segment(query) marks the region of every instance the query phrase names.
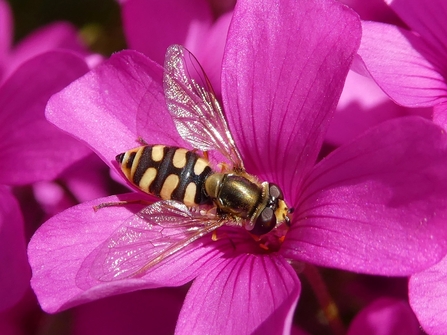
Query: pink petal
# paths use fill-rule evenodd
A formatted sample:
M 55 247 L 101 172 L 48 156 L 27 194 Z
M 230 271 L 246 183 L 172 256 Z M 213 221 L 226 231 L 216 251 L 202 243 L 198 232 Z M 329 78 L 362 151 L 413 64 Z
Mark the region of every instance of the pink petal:
M 181 44 L 191 51 L 200 62 L 211 82 L 216 93 L 220 97 L 220 80 L 224 47 L 231 17 L 231 13 L 222 15 L 214 23 L 209 2 L 204 0 L 183 1 L 149 1 L 133 0 L 122 2 L 122 11 L 126 38 L 131 48 L 144 53 L 150 58 L 160 64 L 164 64 L 164 58 L 167 47 L 173 44 Z M 151 18 L 147 19 L 147 13 L 151 13 Z
M 353 142 L 337 149 L 318 164 L 307 179 L 301 191 L 300 203 L 296 205 L 292 226 L 281 249 L 285 257 L 331 267 L 372 274 L 393 275 L 408 275 L 432 265 L 445 255 L 447 246 L 447 230 L 445 226 L 447 203 L 447 176 L 445 172 L 447 161 L 447 137 L 442 129 L 431 122 L 417 117 L 407 117 L 386 122 L 374 128 Z
M 196 49 L 188 43 L 188 39 L 198 33 L 197 39 L 204 41 L 198 37 L 202 34 L 204 34 L 212 22 L 212 14 L 207 0 L 166 0 L 162 1 L 154 0 L 150 1 L 144 0 L 133 0 L 131 1 L 126 1 L 121 4 L 126 39 L 130 48 L 144 53 L 150 58 L 160 64 L 164 64 L 164 58 L 167 47 L 173 44 L 183 44 L 195 54 Z
M 233 250 L 230 241 L 224 239 L 214 242 L 209 235 L 189 248 L 178 252 L 158 267 L 143 277 L 125 279 L 117 281 L 99 282 L 90 276 L 90 269 L 97 247 L 107 240 L 117 228 L 143 206 L 136 204 L 103 208 L 95 213 L 93 206 L 106 202 L 141 200 L 141 194 L 128 194 L 99 199 L 73 207 L 53 217 L 41 226 L 30 241 L 28 249 L 28 255 L 33 273 L 31 284 L 42 308 L 46 311 L 52 313 L 107 296 L 148 288 L 154 288 L 162 286 L 179 286 L 193 280 L 204 263 L 220 257 L 221 253 L 227 249 Z
M 349 71 L 334 117 L 330 124 L 326 137 L 326 140 L 332 145 L 338 146 L 350 141 L 371 127 L 376 125 L 386 120 L 405 115 L 406 109 L 396 104 L 389 99 L 371 78 L 365 77 L 353 71 Z
M 347 5 L 355 10 L 360 16 L 362 20 L 374 21 L 391 23 L 400 21 L 398 17 L 383 0 L 370 0 L 366 1 L 362 0 L 341 0 L 341 2 Z
M 436 48 L 437 52 L 443 55 L 445 68 L 447 71 L 447 65 L 445 61 L 445 58 L 447 54 L 447 23 L 446 19 L 447 11 L 447 3 L 443 0 L 422 1 L 420 0 L 407 0 L 403 2 L 394 0 L 385 0 L 390 6 L 411 29 L 416 32 L 426 41 Z
M 0 0 L 0 82 L 5 69 L 1 67 L 3 67 L 4 63 L 6 57 L 9 52 L 12 42 L 13 34 L 13 30 L 12 13 L 7 1 Z
M 23 224 L 23 218 L 18 203 L 7 187 L 0 185 L 0 263 L 3 269 L 0 273 L 0 311 L 10 307 L 16 303 L 22 297 L 29 285 L 30 271 L 26 256 L 26 248 Z
M 379 298 L 365 308 L 355 317 L 350 326 L 347 335 L 417 335 L 421 334 L 420 331 L 418 322 L 408 303 L 404 301 L 392 298 Z
M 79 56 L 86 56 L 88 53 L 87 49 L 82 45 L 75 27 L 65 22 L 57 22 L 43 27 L 35 31 L 20 42 L 10 53 L 6 75 L 13 73 L 22 63 L 42 53 L 58 49 L 64 49 L 79 53 Z
M 47 121 L 44 116 L 44 107 L 51 95 L 57 92 L 74 80 L 89 71 L 83 59 L 70 52 L 62 51 L 52 51 L 40 55 L 28 61 L 19 67 L 0 88 L 0 105 L 2 109 L 0 116 L 0 122 L 3 126 L 0 136 L 1 149 L 4 155 L 0 169 L 0 182 L 7 184 L 24 184 L 36 181 L 53 179 L 72 163 L 90 152 L 87 148 L 70 136 L 62 132 Z
M 162 77 L 163 69 L 158 65 L 136 51 L 124 51 L 115 54 L 108 60 L 51 98 L 47 106 L 47 118 L 58 127 L 74 135 L 92 147 L 104 161 L 111 166 L 115 166 L 115 155 L 140 145 L 137 139 L 142 138 L 148 143 L 155 144 L 178 145 L 184 147 L 189 147 L 180 139 L 167 108 L 162 87 Z
M 193 283 L 188 293 L 177 324 L 176 334 L 251 334 L 255 333 L 264 334 L 285 334 L 290 332 L 293 314 L 301 289 L 301 285 L 295 272 L 285 259 L 276 255 L 265 256 L 249 254 L 242 254 L 235 257 L 225 259 L 218 263 L 210 264 L 208 271 L 204 271 Z
M 110 170 L 98 156 L 92 153 L 92 154 L 74 164 L 68 169 L 67 169 L 62 177 L 73 196 L 80 202 L 88 201 L 109 195 L 110 193 L 110 189 L 114 186 L 111 185 Z M 121 181 L 124 179 L 120 176 Z
M 447 102 L 434 106 L 433 111 L 433 121 L 441 126 L 445 129 L 447 130 Z
M 411 276 L 409 283 L 409 297 L 411 306 L 423 328 L 429 335 L 444 335 L 446 330 L 447 322 L 447 257 L 444 257 L 439 263 L 432 267 L 415 275 Z
M 393 100 L 402 105 L 410 107 L 422 107 L 432 106 L 447 99 L 447 84 L 439 65 L 445 62 L 445 56 L 437 53 L 424 42 L 422 38 L 404 29 L 395 26 L 372 22 L 362 22 L 363 30 L 362 41 L 358 53 L 365 68 L 378 84 Z
M 221 97 L 221 75 L 223 56 L 229 27 L 232 17 L 232 12 L 221 15 L 206 32 L 205 37 L 197 33 L 195 36 L 191 36 L 186 46 L 192 51 L 199 61 L 210 81 L 217 96 Z M 194 37 L 194 45 L 189 46 L 189 45 Z
M 163 289 L 157 289 L 140 291 L 99 300 L 78 307 L 73 310 L 73 318 L 70 323 L 73 325 L 71 334 L 76 335 L 99 335 L 103 334 L 112 335 L 137 334 L 173 334 L 175 329 L 175 324 L 183 302 L 185 293 L 185 288 L 165 288 Z
M 260 1 L 256 7 L 249 1 L 238 1 L 230 28 L 224 57 L 222 82 L 224 107 L 233 135 L 244 160 L 247 170 L 265 180 L 276 182 L 283 187 L 283 192 L 293 198 L 296 194 L 291 188 L 300 185 L 303 176 L 315 161 L 332 114 L 334 110 L 353 56 L 359 44 L 360 28 L 358 17 L 345 7 L 336 2 L 303 0 L 299 2 L 291 1 L 279 1 L 274 7 L 270 1 Z

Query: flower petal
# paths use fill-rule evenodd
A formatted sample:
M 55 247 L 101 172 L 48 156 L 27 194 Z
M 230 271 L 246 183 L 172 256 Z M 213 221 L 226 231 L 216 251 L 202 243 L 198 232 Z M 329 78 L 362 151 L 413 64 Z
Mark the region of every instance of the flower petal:
M 232 17 L 232 11 L 219 17 L 208 30 L 206 35 L 202 36 L 196 33 L 196 46 L 192 49 L 195 56 L 199 61 L 212 85 L 214 91 L 217 97 L 221 98 L 221 83 L 222 61 L 229 27 Z
M 177 323 L 176 334 L 208 334 L 212 333 L 227 334 L 285 334 L 290 332 L 293 314 L 301 289 L 301 285 L 295 272 L 285 259 L 276 255 L 265 256 L 249 254 L 242 254 L 236 257 L 225 259 L 215 264 L 210 264 L 209 271 L 204 271 L 193 283 L 188 293 Z
M 142 52 L 159 64 L 163 64 L 166 50 L 171 44 L 182 44 L 189 48 L 195 53 L 195 48 L 186 41 L 198 32 L 197 39 L 200 40 L 199 35 L 204 34 L 212 22 L 212 15 L 209 3 L 205 0 L 166 0 L 162 1 L 154 0 L 150 1 L 146 0 L 134 0 L 121 3 L 124 29 L 126 36 L 126 40 L 131 48 Z
M 109 166 L 114 166 L 116 155 L 132 148 L 139 146 L 138 139 L 141 138 L 151 144 L 179 145 L 186 148 L 177 132 L 171 117 L 167 109 L 162 86 L 163 68 L 136 51 L 125 51 L 115 54 L 108 60 L 51 98 L 47 106 L 47 118 L 57 126 L 89 144 Z
M 447 230 L 445 226 L 447 215 L 447 176 L 445 172 L 447 161 L 447 136 L 441 128 L 429 121 L 418 117 L 407 117 L 386 122 L 374 128 L 353 142 L 337 149 L 319 163 L 307 179 L 302 191 L 302 196 L 294 214 L 294 221 L 281 250 L 284 256 L 320 265 L 373 274 L 392 275 L 408 275 L 421 270 L 437 262 L 447 252 Z
M 0 186 L 0 263 L 3 269 L 0 273 L 0 311 L 10 307 L 16 303 L 23 295 L 29 286 L 30 271 L 26 256 L 26 248 L 23 224 L 23 220 L 18 203 L 6 186 Z
M 421 334 L 418 321 L 407 302 L 405 301 L 392 298 L 379 298 L 361 311 L 355 318 L 351 324 L 348 331 L 348 335 L 417 335 Z
M 154 288 L 162 286 L 180 286 L 195 278 L 200 268 L 207 262 L 219 257 L 224 250 L 232 247 L 230 241 L 225 239 L 214 242 L 209 236 L 193 244 L 186 250 L 182 250 L 171 256 L 162 264 L 142 277 L 106 282 L 102 282 L 90 277 L 91 265 L 94 259 L 96 248 L 109 239 L 112 234 L 137 211 L 141 209 L 143 205 L 129 204 L 122 206 L 106 207 L 95 212 L 92 207 L 106 202 L 129 201 L 141 200 L 141 194 L 129 194 L 99 199 L 73 207 L 53 217 L 41 226 L 30 241 L 28 249 L 28 255 L 33 273 L 31 285 L 43 309 L 48 312 L 55 312 L 104 297 L 146 288 Z
M 315 162 L 331 116 L 341 92 L 352 58 L 358 47 L 361 33 L 358 17 L 350 10 L 337 2 L 304 0 L 292 1 L 238 1 L 231 24 L 224 56 L 222 79 L 224 108 L 234 137 L 249 172 L 267 180 L 278 183 L 289 198 L 293 198 L 296 192 L 292 190 L 300 185 L 303 176 Z
M 87 72 L 88 67 L 82 58 L 70 52 L 62 51 L 51 51 L 35 57 L 21 65 L 0 88 L 0 105 L 2 109 L 0 116 L 0 122 L 3 126 L 0 135 L 0 143 L 3 156 L 0 168 L 0 183 L 10 184 L 24 184 L 42 180 L 53 179 L 73 162 L 87 155 L 91 151 L 79 142 L 50 124 L 44 117 L 44 111 L 45 105 L 51 95 L 57 92 L 74 80 Z
M 6 57 L 9 52 L 12 42 L 13 34 L 13 30 L 12 13 L 7 1 L 0 0 L 0 83 L 5 69 L 1 67 L 3 67 L 4 63 Z
M 355 10 L 359 15 L 362 20 L 392 23 L 402 23 L 398 16 L 393 11 L 383 0 L 371 0 L 367 1 L 359 0 L 342 0 L 341 2 L 347 5 L 351 8 Z
M 445 62 L 445 58 L 447 55 L 447 20 L 445 20 L 447 13 L 447 3 L 443 0 L 432 0 L 428 2 L 419 0 L 407 0 L 403 1 L 389 0 L 385 0 L 390 6 L 409 27 L 420 35 L 424 40 L 428 42 L 437 49 L 437 52 L 441 54 L 444 60 L 445 69 L 447 70 L 447 65 Z
M 428 107 L 447 100 L 447 84 L 439 64 L 445 64 L 445 55 L 436 53 L 424 42 L 422 38 L 407 30 L 390 25 L 374 22 L 362 22 L 363 31 L 362 40 L 358 53 L 363 64 L 355 66 L 364 66 L 371 76 L 391 99 L 402 105 L 410 107 Z
M 447 310 L 447 257 L 444 257 L 438 264 L 426 270 L 416 274 L 410 277 L 409 286 L 409 294 L 410 304 L 424 330 L 431 335 L 444 335 L 446 330 Z
M 65 22 L 57 22 L 40 28 L 35 31 L 20 42 L 12 51 L 9 58 L 7 74 L 11 74 L 22 63 L 40 54 L 57 49 L 64 49 L 67 51 L 72 51 L 78 53 L 80 57 L 87 56 L 88 51 L 81 43 L 75 27 Z
M 386 120 L 405 115 L 405 108 L 396 104 L 390 100 L 371 78 L 368 78 L 353 71 L 349 71 L 342 94 L 338 103 L 337 110 L 331 123 L 326 136 L 326 140 L 332 145 L 338 146 L 350 141 L 371 127 L 376 125 Z
M 446 130 L 447 130 L 447 100 L 446 102 L 438 105 L 434 106 L 433 111 L 433 121 L 441 126 Z

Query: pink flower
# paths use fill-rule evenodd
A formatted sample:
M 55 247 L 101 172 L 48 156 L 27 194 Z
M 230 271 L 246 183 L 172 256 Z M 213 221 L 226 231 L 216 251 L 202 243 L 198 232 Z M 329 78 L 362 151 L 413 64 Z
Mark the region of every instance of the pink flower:
M 13 20 L 11 11 L 6 1 L 0 0 L 0 84 L 12 73 L 16 70 L 19 65 L 39 54 L 57 49 L 61 49 L 70 50 L 82 56 L 88 56 L 89 52 L 85 48 L 78 39 L 76 29 L 66 22 L 57 22 L 38 29 L 14 46 L 12 46 L 13 35 Z
M 386 93 L 399 104 L 410 107 L 429 106 L 434 106 L 433 120 L 445 128 L 447 128 L 447 41 L 445 32 L 447 28 L 446 20 L 447 8 L 445 1 L 436 1 L 424 2 L 416 0 L 411 0 L 404 3 L 397 1 L 389 1 L 389 5 L 402 19 L 406 23 L 410 30 L 388 25 L 369 22 L 363 22 L 363 37 L 359 53 L 367 70 Z M 425 331 L 431 334 L 444 334 L 446 327 L 446 316 L 445 309 L 447 294 L 445 288 L 447 265 L 445 259 L 438 264 L 410 278 L 409 293 L 411 305 Z
M 410 107 L 434 107 L 434 120 L 445 128 L 447 124 L 447 38 L 445 32 L 447 28 L 447 22 L 445 18 L 447 14 L 447 5 L 445 1 L 437 0 L 428 2 L 417 0 L 403 1 L 396 1 L 388 0 L 390 7 L 396 12 L 409 28 L 407 29 L 392 25 L 366 21 L 362 23 L 363 31 L 362 41 L 358 53 L 361 58 L 361 65 L 388 95 L 399 104 Z
M 16 200 L 7 186 L 20 186 L 44 180 L 52 180 L 58 176 L 74 162 L 90 153 L 88 148 L 47 121 L 44 114 L 46 103 L 51 96 L 87 72 L 89 68 L 84 58 L 86 54 L 85 49 L 77 40 L 74 28 L 64 23 L 58 23 L 38 30 L 12 48 L 13 37 L 11 12 L 6 2 L 0 0 L 0 125 L 0 149 L 3 155 L 0 170 L 1 207 L 0 212 L 0 258 L 3 268 L 0 274 L 0 309 L 10 307 L 19 300 L 29 285 L 30 272 L 26 257 L 26 248 L 22 214 Z M 30 205 L 26 203 L 23 207 L 31 211 Z
M 210 1 L 204 0 L 167 0 L 163 1 L 151 0 L 121 0 L 123 27 L 129 48 L 142 52 L 157 63 L 163 64 L 165 52 L 168 46 L 175 44 L 182 44 L 195 55 L 203 66 L 217 93 L 220 93 L 220 73 L 225 42 L 232 13 L 230 12 L 222 15 L 214 20 Z
M 316 165 L 316 160 L 350 65 L 360 42 L 360 22 L 350 10 L 336 2 L 320 0 L 280 1 L 273 7 L 271 1 L 241 1 L 237 3 L 228 36 L 222 70 L 222 100 L 229 126 L 248 172 L 281 186 L 287 203 L 296 208 L 290 229 L 278 252 L 264 252 L 242 228 L 222 227 L 217 232 L 217 242 L 207 235 L 166 259 L 141 277 L 102 282 L 91 276 L 97 249 L 130 216 L 144 207 L 138 204 L 104 208 L 95 213 L 91 207 L 105 202 L 144 199 L 144 195 L 138 192 L 103 198 L 73 207 L 49 220 L 37 231 L 29 245 L 28 254 L 33 271 L 32 286 L 44 311 L 55 312 L 104 297 L 140 289 L 182 285 L 194 279 L 178 318 L 176 334 L 225 333 L 247 334 L 255 332 L 273 334 L 289 332 L 293 311 L 300 294 L 301 284 L 288 259 L 365 273 L 404 276 L 417 272 L 441 259 L 447 250 L 447 231 L 444 226 L 447 200 L 447 177 L 443 171 L 447 160 L 447 138 L 441 128 L 419 117 L 403 118 L 385 123 L 335 151 Z M 179 135 L 167 109 L 162 86 L 163 68 L 135 51 L 124 51 L 113 56 L 106 62 L 53 97 L 47 106 L 47 116 L 53 123 L 89 144 L 111 168 L 116 169 L 114 156 L 135 146 L 139 136 L 148 142 L 191 148 Z M 161 227 L 153 225 L 150 229 L 156 237 Z
M 89 153 L 88 149 L 70 136 L 56 128 L 45 119 L 44 112 L 46 103 L 51 95 L 59 91 L 71 82 L 86 73 L 89 69 L 84 57 L 86 51 L 77 41 L 74 29 L 70 26 L 64 23 L 57 24 L 41 29 L 22 41 L 15 48 L 10 49 L 12 34 L 10 11 L 5 2 L 0 1 L 0 16 L 6 19 L 1 21 L 5 29 L 1 29 L 0 42 L 0 65 L 2 69 L 0 76 L 0 122 L 2 126 L 0 132 L 0 149 L 4 155 L 0 167 L 0 184 L 15 185 L 23 185 L 38 181 L 54 179 L 58 175 L 73 162 Z

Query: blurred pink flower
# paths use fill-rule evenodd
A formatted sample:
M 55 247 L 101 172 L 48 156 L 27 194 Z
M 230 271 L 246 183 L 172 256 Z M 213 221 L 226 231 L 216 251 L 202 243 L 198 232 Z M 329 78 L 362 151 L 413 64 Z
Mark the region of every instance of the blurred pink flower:
M 352 322 L 346 335 L 422 335 L 417 319 L 406 301 L 390 298 L 383 297 L 378 299 L 359 312 Z
M 138 192 L 104 198 L 78 205 L 50 219 L 37 231 L 29 245 L 28 253 L 33 272 L 32 285 L 44 311 L 55 312 L 104 297 L 140 289 L 182 285 L 194 279 L 179 316 L 176 332 L 180 334 L 218 333 L 225 334 L 258 332 L 272 334 L 289 331 L 302 284 L 287 259 L 371 274 L 407 276 L 425 268 L 440 260 L 447 250 L 447 230 L 444 224 L 447 211 L 447 177 L 443 171 L 447 160 L 447 138 L 441 128 L 419 117 L 402 118 L 384 123 L 336 150 L 319 163 L 315 163 L 351 63 L 360 42 L 360 24 L 353 12 L 336 2 L 321 0 L 281 1 L 272 6 L 270 1 L 240 1 L 236 6 L 225 49 L 222 71 L 222 99 L 229 125 L 248 172 L 281 186 L 287 202 L 295 208 L 292 225 L 278 253 L 262 251 L 252 238 L 241 229 L 224 227 L 219 230 L 223 237 L 214 242 L 210 236 L 205 236 L 167 259 L 141 277 L 103 283 L 90 277 L 90 266 L 96 250 L 128 217 L 143 207 L 137 204 L 105 208 L 95 213 L 91 207 L 109 201 L 143 199 L 144 195 Z M 47 117 L 56 125 L 89 144 L 110 167 L 116 169 L 115 155 L 135 146 L 139 137 L 148 142 L 191 148 L 178 134 L 166 106 L 162 84 L 163 68 L 135 51 L 125 51 L 114 55 L 109 60 L 53 97 L 47 106 Z
M 44 114 L 45 106 L 51 95 L 59 91 L 73 81 L 89 71 L 85 58 L 85 50 L 77 40 L 74 29 L 65 23 L 55 24 L 41 29 L 22 41 L 15 48 L 11 47 L 12 32 L 10 12 L 9 8 L 5 2 L 0 0 L 0 13 L 2 27 L 0 35 L 0 65 L 2 69 L 0 75 L 0 122 L 2 126 L 0 132 L 0 149 L 4 155 L 0 167 L 0 184 L 15 185 L 23 185 L 37 181 L 53 179 L 73 162 L 88 154 L 89 150 L 83 145 L 47 121 Z
M 75 162 L 62 172 L 55 181 L 41 181 L 33 184 L 33 194 L 35 199 L 45 214 L 45 220 L 66 209 L 79 203 L 107 196 L 118 185 L 110 178 L 110 168 L 96 155 L 92 152 L 91 154 Z
M 342 144 L 347 143 L 370 128 L 390 119 L 406 116 L 419 115 L 431 120 L 432 108 L 409 108 L 398 105 L 391 100 L 377 85 L 372 79 L 361 75 L 353 71 L 349 71 L 337 108 L 328 130 L 327 135 L 325 140 L 331 145 L 336 147 Z
M 386 93 L 399 104 L 410 107 L 434 106 L 433 120 L 447 129 L 447 23 L 445 19 L 447 15 L 447 2 L 440 0 L 426 2 L 418 0 L 402 1 L 388 1 L 389 5 L 401 18 L 408 26 L 409 30 L 393 26 L 369 22 L 363 22 L 363 36 L 359 54 L 367 71 Z M 431 334 L 444 334 L 447 325 L 446 316 L 447 292 L 446 288 L 447 276 L 447 263 L 445 259 L 438 264 L 410 278 L 409 293 L 411 305 L 425 331 Z
M 220 94 L 220 80 L 222 59 L 229 25 L 233 12 L 226 13 L 214 19 L 210 0 L 166 0 L 162 1 L 154 0 L 121 0 L 123 27 L 129 48 L 142 52 L 157 63 L 163 64 L 165 52 L 168 46 L 175 44 L 182 44 L 197 57 L 214 86 L 216 93 Z
M 0 312 L 15 304 L 23 295 L 26 289 L 29 285 L 30 271 L 26 256 L 26 245 L 23 224 L 23 218 L 18 204 L 8 187 L 0 185 L 0 263 L 2 266 L 0 273 Z
M 390 97 L 399 104 L 409 107 L 434 107 L 434 121 L 447 129 L 447 33 L 447 19 L 447 3 L 443 0 L 424 1 L 420 0 L 387 0 L 388 4 L 408 26 L 410 30 L 400 27 L 381 23 L 364 21 L 362 24 L 363 32 L 361 45 L 358 52 L 361 61 L 356 66 L 359 71 L 368 73 Z
M 57 22 L 38 29 L 14 46 L 12 45 L 13 35 L 13 20 L 11 11 L 7 2 L 3 0 L 0 0 L 0 84 L 5 81 L 8 76 L 16 70 L 19 65 L 32 58 L 45 52 L 57 49 L 61 49 L 70 50 L 82 56 L 86 57 L 90 54 L 77 37 L 76 29 L 71 25 L 65 22 Z
M 2 126 L 0 132 L 0 147 L 3 157 L 0 166 L 0 185 L 2 198 L 0 212 L 0 257 L 3 268 L 0 275 L 0 309 L 8 308 L 17 302 L 29 286 L 30 271 L 26 256 L 24 221 L 17 201 L 8 186 L 20 186 L 44 180 L 48 181 L 57 177 L 75 161 L 85 156 L 91 152 L 87 147 L 47 121 L 44 114 L 46 103 L 51 95 L 59 91 L 71 82 L 90 70 L 85 59 L 87 55 L 86 50 L 78 41 L 74 28 L 65 23 L 56 23 L 36 31 L 16 45 L 12 47 L 13 28 L 11 12 L 7 2 L 0 0 L 0 122 Z M 31 212 L 30 206 L 27 202 L 22 206 Z

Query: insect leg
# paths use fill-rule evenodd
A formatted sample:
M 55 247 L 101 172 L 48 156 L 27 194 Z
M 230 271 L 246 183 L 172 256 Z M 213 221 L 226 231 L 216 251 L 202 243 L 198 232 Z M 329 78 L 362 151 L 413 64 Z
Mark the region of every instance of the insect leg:
M 102 203 L 98 205 L 93 206 L 93 210 L 96 212 L 101 209 L 107 207 L 120 206 L 124 206 L 130 204 L 141 204 L 147 206 L 152 204 L 154 203 L 146 200 L 139 199 L 137 200 L 120 201 L 112 202 L 108 202 Z
M 221 173 L 224 173 L 230 171 L 230 166 L 226 163 L 222 162 L 218 164 L 219 169 L 220 167 Z
M 147 146 L 149 144 L 140 136 L 139 136 L 136 141 L 143 146 Z

